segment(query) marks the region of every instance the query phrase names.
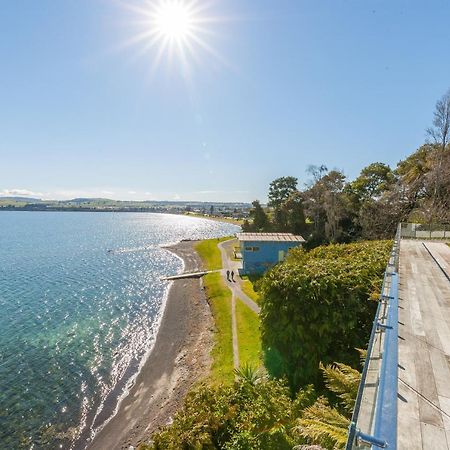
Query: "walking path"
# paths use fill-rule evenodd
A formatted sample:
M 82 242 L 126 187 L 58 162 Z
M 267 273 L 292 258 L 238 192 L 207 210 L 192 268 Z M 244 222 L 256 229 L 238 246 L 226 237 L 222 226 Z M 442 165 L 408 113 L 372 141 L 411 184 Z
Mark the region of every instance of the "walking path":
M 233 362 L 235 369 L 239 369 L 239 353 L 237 328 L 236 309 L 236 299 L 238 298 L 258 315 L 260 312 L 260 307 L 249 297 L 241 290 L 239 276 L 240 261 L 233 261 L 229 256 L 234 253 L 232 248 L 236 243 L 237 239 L 232 239 L 227 241 L 221 242 L 218 246 L 220 250 L 222 259 L 222 268 L 221 272 L 225 283 L 231 291 L 232 295 L 231 305 L 232 321 Z M 235 274 L 234 279 L 236 281 L 230 281 L 227 277 L 227 270 L 231 273 L 232 270 Z
M 234 261 L 230 259 L 229 255 L 232 254 L 232 248 L 237 242 L 236 238 L 231 240 L 225 241 L 218 244 L 219 250 L 220 248 L 222 259 L 222 275 L 227 285 L 235 296 L 241 300 L 253 311 L 258 314 L 260 313 L 260 307 L 256 302 L 243 292 L 240 286 L 239 275 L 238 271 L 241 265 L 240 261 Z M 235 272 L 235 282 L 231 282 L 227 280 L 226 273 L 227 270 Z

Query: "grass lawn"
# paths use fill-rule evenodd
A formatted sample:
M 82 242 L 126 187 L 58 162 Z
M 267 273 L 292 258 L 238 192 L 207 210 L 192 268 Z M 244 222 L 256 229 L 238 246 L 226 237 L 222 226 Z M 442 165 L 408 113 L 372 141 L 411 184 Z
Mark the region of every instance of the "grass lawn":
M 230 239 L 230 237 L 226 237 L 222 238 L 218 238 L 203 240 L 196 244 L 195 249 L 200 256 L 207 270 L 217 270 L 222 268 L 222 262 L 220 250 L 217 246 L 220 242 L 225 241 Z
M 240 299 L 236 299 L 236 316 L 238 336 L 239 358 L 239 362 L 241 367 L 247 364 L 256 368 L 260 367 L 262 365 L 261 356 L 261 344 L 260 321 L 258 315 L 245 305 Z
M 211 384 L 216 385 L 223 383 L 232 383 L 234 379 L 231 312 L 231 292 L 224 282 L 221 273 L 212 273 L 206 275 L 203 279 L 216 327 L 214 348 L 211 353 L 212 363 L 210 378 Z M 261 366 L 261 339 L 259 327 L 259 317 L 237 298 L 236 300 L 236 314 L 240 365 L 249 364 L 255 367 Z M 200 256 L 207 270 L 217 270 L 222 268 L 222 260 L 218 244 L 231 238 L 226 238 L 205 240 L 196 244 L 196 250 Z M 252 282 L 256 279 L 246 277 L 243 284 L 243 290 L 253 299 L 257 301 L 258 294 L 254 291 Z
M 220 222 L 231 223 L 237 225 L 241 225 L 245 222 L 244 221 L 243 219 L 237 219 L 224 217 L 212 216 L 196 213 L 188 212 L 190 213 L 185 213 L 185 215 L 193 217 L 196 217 Z
M 225 286 L 220 273 L 207 274 L 204 278 L 204 283 L 214 319 L 216 328 L 215 339 L 215 343 L 211 354 L 213 362 L 210 376 L 212 384 L 216 384 L 232 382 L 234 378 L 233 367 L 232 331 L 231 316 L 231 291 Z
M 242 276 L 241 279 L 241 287 L 243 292 L 249 297 L 257 303 L 259 303 L 259 296 L 258 292 L 255 291 L 254 286 L 254 282 L 259 278 L 256 278 L 252 277 L 251 279 L 247 276 Z

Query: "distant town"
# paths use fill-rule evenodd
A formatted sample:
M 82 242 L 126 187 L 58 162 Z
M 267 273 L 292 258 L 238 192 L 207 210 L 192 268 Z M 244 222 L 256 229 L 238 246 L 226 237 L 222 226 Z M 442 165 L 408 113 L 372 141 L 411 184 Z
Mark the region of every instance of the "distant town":
M 36 198 L 22 197 L 0 197 L 0 211 L 74 211 L 97 212 L 141 212 L 164 213 L 179 214 L 208 217 L 219 219 L 238 221 L 246 219 L 249 215 L 251 204 L 247 203 L 231 203 L 188 201 L 124 201 L 101 198 L 77 198 L 69 200 L 45 200 Z

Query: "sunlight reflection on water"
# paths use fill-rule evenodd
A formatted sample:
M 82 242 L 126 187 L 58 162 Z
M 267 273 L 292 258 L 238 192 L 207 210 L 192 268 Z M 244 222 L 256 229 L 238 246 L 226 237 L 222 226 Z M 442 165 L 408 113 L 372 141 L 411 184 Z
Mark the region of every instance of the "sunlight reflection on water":
M 56 442 L 66 447 L 92 415 L 96 415 L 98 423 L 109 415 L 101 406 L 107 400 L 105 409 L 113 407 L 117 396 L 113 389 L 133 374 L 149 347 L 153 344 L 167 286 L 159 277 L 180 272 L 182 264 L 178 258 L 160 247 L 184 239 L 195 239 L 233 234 L 239 229 L 233 225 L 180 216 L 138 213 L 40 213 L 2 212 L 0 218 L 0 381 L 0 449 L 23 447 L 54 448 Z

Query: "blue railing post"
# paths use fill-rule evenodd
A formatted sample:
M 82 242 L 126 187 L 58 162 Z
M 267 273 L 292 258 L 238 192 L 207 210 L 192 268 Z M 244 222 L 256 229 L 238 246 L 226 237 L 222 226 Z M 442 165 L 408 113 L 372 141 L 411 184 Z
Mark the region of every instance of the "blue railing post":
M 385 338 L 383 355 L 380 373 L 379 394 L 377 398 L 375 414 L 374 435 L 378 437 L 382 437 L 387 443 L 389 449 L 395 449 L 397 440 L 397 404 L 398 382 L 398 273 L 393 273 L 391 278 L 390 295 L 392 299 L 389 303 L 388 317 L 385 330 Z
M 398 382 L 398 262 L 401 234 L 401 228 L 399 224 L 390 259 L 386 268 L 380 300 L 375 317 L 367 351 L 367 356 L 364 366 L 348 436 L 346 450 L 350 450 L 358 448 L 387 448 L 391 450 L 397 450 L 397 406 Z M 381 357 L 381 364 L 377 371 L 377 384 L 375 393 L 373 397 L 374 401 L 369 403 L 371 408 L 369 412 L 372 417 L 370 423 L 359 424 L 363 394 L 366 384 L 369 364 Z M 375 335 L 380 343 L 380 348 L 375 351 Z M 361 430 L 361 426 L 368 429 Z

